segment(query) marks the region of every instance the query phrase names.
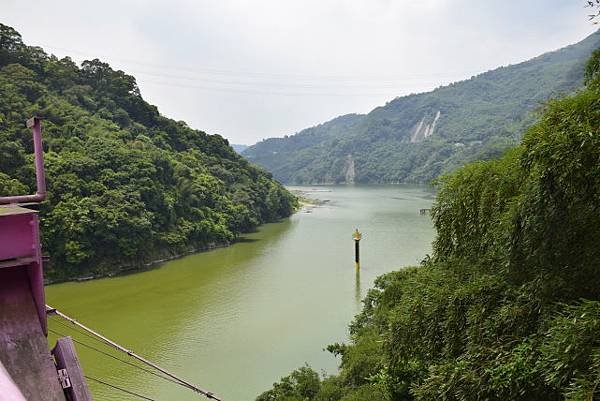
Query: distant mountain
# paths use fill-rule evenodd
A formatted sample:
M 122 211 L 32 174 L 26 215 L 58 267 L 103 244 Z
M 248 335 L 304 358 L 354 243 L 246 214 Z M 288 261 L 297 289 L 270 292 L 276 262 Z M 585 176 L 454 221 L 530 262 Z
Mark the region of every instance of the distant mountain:
M 275 178 L 285 183 L 406 182 L 424 182 L 470 161 L 495 157 L 518 141 L 524 129 L 535 120 L 534 110 L 550 98 L 573 91 L 582 84 L 584 65 L 593 50 L 600 47 L 600 30 L 577 44 L 547 53 L 523 63 L 499 68 L 430 92 L 399 97 L 365 115 L 348 114 L 290 136 L 263 140 L 243 151 L 245 157 L 272 172 Z
M 233 150 L 239 154 L 240 154 L 249 147 L 249 145 L 239 144 L 230 144 L 230 145 L 233 149 Z

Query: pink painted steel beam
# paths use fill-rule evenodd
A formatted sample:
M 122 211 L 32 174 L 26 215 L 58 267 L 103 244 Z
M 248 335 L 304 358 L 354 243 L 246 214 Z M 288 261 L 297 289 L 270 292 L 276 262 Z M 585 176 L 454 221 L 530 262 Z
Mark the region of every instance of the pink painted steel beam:
M 39 220 L 37 212 L 17 206 L 0 206 L 0 271 L 8 269 L 26 269 L 29 279 L 29 284 L 27 288 L 31 293 L 35 303 L 42 330 L 47 335 L 47 322 L 45 310 L 45 297 L 43 283 L 42 258 L 39 231 Z
M 45 176 L 43 154 L 43 150 L 41 134 L 41 120 L 37 117 L 33 117 L 26 122 L 27 127 L 32 129 L 34 150 L 35 164 L 36 180 L 37 190 L 35 194 L 31 195 L 0 197 L 0 204 L 30 203 L 43 201 L 46 197 L 46 191 Z

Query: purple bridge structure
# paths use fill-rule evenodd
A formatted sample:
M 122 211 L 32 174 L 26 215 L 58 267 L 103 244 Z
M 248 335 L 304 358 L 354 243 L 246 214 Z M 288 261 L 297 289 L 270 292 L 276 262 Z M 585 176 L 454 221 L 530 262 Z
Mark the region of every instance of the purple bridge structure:
M 35 194 L 29 195 L 0 197 L 0 401 L 88 401 L 92 399 L 75 351 L 74 345 L 70 337 L 59 338 L 51 351 L 48 341 L 48 323 L 44 289 L 42 252 L 40 241 L 38 211 L 25 207 L 43 201 L 46 197 L 46 191 L 40 118 L 34 117 L 27 121 L 27 127 L 32 129 L 37 190 Z

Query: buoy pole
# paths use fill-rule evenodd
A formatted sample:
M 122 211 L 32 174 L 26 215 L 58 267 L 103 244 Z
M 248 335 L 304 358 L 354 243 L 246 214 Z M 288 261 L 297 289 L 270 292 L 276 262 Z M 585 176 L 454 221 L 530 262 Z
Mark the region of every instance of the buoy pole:
M 353 235 L 353 239 L 355 244 L 355 265 L 356 269 L 360 269 L 360 248 L 359 244 L 362 237 L 362 234 L 357 230 L 359 229 L 355 229 L 355 231 Z

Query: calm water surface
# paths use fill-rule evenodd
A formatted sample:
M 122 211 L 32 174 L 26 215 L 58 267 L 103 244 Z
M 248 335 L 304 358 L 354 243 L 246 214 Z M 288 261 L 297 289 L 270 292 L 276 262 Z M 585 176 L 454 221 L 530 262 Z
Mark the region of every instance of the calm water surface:
M 415 265 L 429 252 L 434 233 L 429 216 L 419 216 L 419 209 L 430 207 L 434 194 L 429 188 L 417 186 L 333 186 L 329 187 L 293 187 L 311 192 L 310 196 L 331 200 L 327 205 L 315 208 L 309 213 L 302 211 L 279 223 L 265 225 L 258 232 L 246 235 L 233 246 L 193 255 L 164 264 L 161 268 L 125 276 L 78 283 L 68 283 L 46 287 L 48 303 L 140 354 L 231 401 L 250 401 L 282 376 L 307 363 L 319 371 L 335 372 L 339 361 L 322 349 L 328 344 L 347 340 L 347 325 L 360 308 L 360 301 L 377 276 L 406 265 Z M 79 345 L 78 351 L 87 375 L 133 390 L 157 400 L 199 400 L 198 395 L 148 374 L 131 368 Z M 95 399 L 112 401 L 136 399 L 94 383 L 90 383 Z M 359 275 L 354 270 L 352 232 L 356 226 L 364 233 L 361 243 L 361 267 Z M 96 347 L 103 346 L 52 320 L 50 328 Z

